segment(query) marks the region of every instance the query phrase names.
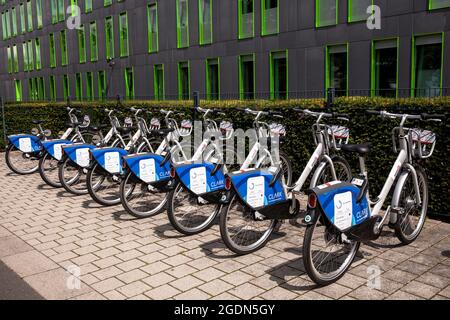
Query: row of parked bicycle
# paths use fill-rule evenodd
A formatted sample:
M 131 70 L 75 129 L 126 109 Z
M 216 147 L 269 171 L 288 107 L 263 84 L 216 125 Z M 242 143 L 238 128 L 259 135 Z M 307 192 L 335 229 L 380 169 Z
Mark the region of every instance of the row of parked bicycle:
M 290 158 L 279 148 L 286 133 L 285 127 L 278 123 L 269 123 L 263 119 L 284 118 L 279 112 L 245 109 L 237 109 L 254 117 L 253 126 L 256 140 L 245 157 L 241 157 L 234 143 L 218 143 L 235 138 L 233 124 L 228 121 L 217 122 L 224 115 L 220 109 L 195 109 L 202 117 L 204 140 L 196 147 L 183 138 L 193 135 L 193 124 L 192 120 L 175 121 L 176 111 L 162 110 L 157 111 L 164 119 L 164 128 L 156 117 L 149 120 L 151 112 L 143 109 L 123 107 L 119 102 L 116 110 L 104 109 L 109 118 L 109 125 L 92 126 L 88 116 L 83 116 L 80 110 L 68 107 L 69 121 L 66 131 L 57 139 L 50 139 L 51 132 L 44 130 L 42 120 L 32 121 L 38 128 L 32 130 L 32 134 L 11 135 L 5 156 L 8 167 L 17 174 L 31 174 L 37 172 L 47 184 L 55 188 L 62 188 L 75 195 L 89 194 L 94 201 L 104 206 L 122 205 L 129 214 L 139 218 L 151 217 L 167 209 L 168 217 L 174 228 L 182 234 L 191 235 L 205 231 L 212 226 L 218 216 L 222 239 L 228 248 L 241 256 L 263 248 L 281 221 L 302 218 L 306 226 L 303 247 L 303 263 L 308 274 L 318 285 L 327 285 L 342 277 L 353 261 L 361 243 L 377 239 L 386 225 L 392 229 L 403 244 L 409 244 L 417 238 L 424 226 L 429 198 L 427 176 L 417 160 L 429 158 L 435 149 L 436 137 L 433 132 L 404 126 L 407 121 L 426 121 L 441 122 L 446 115 L 422 115 L 396 114 L 383 111 L 367 111 L 372 115 L 399 120 L 401 124 L 393 130 L 393 147 L 398 156 L 379 196 L 373 201 L 369 196 L 365 159 L 370 150 L 370 144 L 349 145 L 350 131 L 347 127 L 324 123 L 332 121 L 347 122 L 348 115 L 297 109 L 292 109 L 292 114 L 314 118 L 312 129 L 316 148 L 297 181 L 293 182 L 293 168 Z M 347 160 L 335 153 L 340 150 L 358 154 L 360 161 L 360 173 L 354 176 Z M 301 193 L 308 196 L 307 207 L 302 210 L 298 197 Z M 392 202 L 381 211 L 392 189 Z M 107 135 L 101 133 L 109 127 Z

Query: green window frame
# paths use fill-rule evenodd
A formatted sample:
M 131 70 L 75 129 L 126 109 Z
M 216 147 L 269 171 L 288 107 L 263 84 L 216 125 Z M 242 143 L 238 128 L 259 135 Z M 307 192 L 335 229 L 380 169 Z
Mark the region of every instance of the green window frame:
M 86 96 L 87 100 L 91 101 L 95 99 L 94 84 L 93 73 L 91 72 L 87 72 L 86 75 Z
M 3 12 L 1 13 L 2 27 L 2 35 L 3 40 L 6 40 L 7 38 L 7 32 L 6 19 L 5 12 Z
M 61 32 L 60 30 L 60 38 L 61 56 L 61 65 L 63 66 L 67 66 L 68 64 L 68 57 L 67 38 L 67 34 L 66 30 L 62 30 Z
M 127 12 L 124 12 L 119 15 L 119 20 L 120 50 L 120 56 L 123 57 L 127 57 L 129 54 L 129 50 L 128 29 L 128 23 Z
M 22 102 L 22 84 L 21 80 L 15 80 L 15 92 L 16 102 Z
M 33 40 L 28 40 L 27 44 L 28 64 L 28 71 L 30 71 L 34 70 L 34 56 L 33 51 L 34 53 L 33 46 Z
M 26 33 L 26 29 L 25 6 L 22 2 L 19 6 L 20 24 L 20 28 L 21 34 L 22 34 Z
M 79 57 L 79 63 L 82 64 L 86 62 L 86 43 L 85 30 L 85 26 L 83 25 L 81 25 L 79 29 L 77 31 L 78 49 Z
M 336 45 L 332 45 L 326 46 L 325 73 L 325 86 L 326 90 L 333 88 L 335 89 L 335 96 L 348 96 L 348 84 L 349 78 L 348 74 L 349 66 L 348 60 L 349 52 L 349 46 L 347 42 L 346 44 Z M 345 71 L 345 79 L 340 79 L 336 76 L 343 73 Z M 341 56 L 345 53 L 345 57 Z
M 14 37 L 18 35 L 17 20 L 17 15 L 16 8 L 12 8 L 11 10 L 11 14 L 12 30 L 12 36 Z
M 107 88 L 106 81 L 106 75 L 105 71 L 101 71 L 98 71 L 97 75 L 98 85 L 98 96 L 99 100 L 103 100 L 102 101 L 106 99 L 107 91 L 106 93 Z
M 75 88 L 75 92 L 76 100 L 78 101 L 82 101 L 83 99 L 83 85 L 82 74 L 80 73 L 76 73 L 75 76 L 75 84 L 76 84 Z
M 56 80 L 55 77 L 55 76 L 51 75 L 49 78 L 50 97 L 50 100 L 55 101 L 57 100 Z
M 373 0 L 348 0 L 348 21 L 349 23 L 356 22 L 367 21 L 370 15 L 366 13 L 369 6 L 373 6 Z
M 206 69 L 205 75 L 206 79 L 205 84 L 206 82 L 206 96 L 207 100 L 220 100 L 220 58 L 212 58 L 210 59 L 206 59 L 205 63 Z
M 154 96 L 155 100 L 165 100 L 165 84 L 164 65 L 162 64 L 155 64 L 154 67 Z
M 398 77 L 399 55 L 399 38 L 390 38 L 392 39 L 373 40 L 371 46 L 371 96 L 398 97 Z M 390 74 L 393 69 L 388 67 L 393 65 L 393 57 L 395 60 L 395 75 Z M 394 86 L 394 88 L 390 87 Z
M 134 89 L 134 71 L 133 67 L 129 67 L 131 68 L 127 68 L 126 67 L 124 76 L 125 78 L 125 95 L 128 100 L 130 100 L 134 99 L 135 94 Z
M 11 36 L 11 32 L 10 15 L 9 11 L 8 9 L 5 13 L 5 25 L 6 35 L 6 39 L 9 39 Z
M 58 21 L 58 5 L 57 0 L 50 0 L 51 14 L 51 18 L 52 24 L 56 24 Z
M 411 89 L 411 97 L 427 97 L 442 96 L 444 60 L 444 33 L 439 33 L 413 36 L 412 38 Z M 430 86 L 428 85 L 434 81 L 435 86 Z M 437 68 L 436 63 L 439 63 L 439 71 Z M 438 57 L 433 57 L 433 54 L 438 54 Z M 439 81 L 434 80 L 439 76 Z
M 177 38 L 177 48 L 184 48 L 189 47 L 189 13 L 188 0 L 176 0 L 176 4 Z
M 277 100 L 288 99 L 289 86 L 288 83 L 288 49 L 283 51 L 272 51 L 269 58 L 270 62 L 270 83 L 269 81 L 270 89 L 270 99 Z M 284 73 L 283 70 L 283 59 L 284 61 Z
M 28 32 L 32 32 L 33 30 L 33 20 L 32 5 L 31 0 L 28 0 L 27 3 L 27 30 Z
M 255 99 L 256 79 L 256 71 L 255 58 L 255 54 L 249 54 L 245 55 L 240 55 L 238 59 L 239 67 L 239 95 L 241 100 L 251 100 Z
M 55 38 L 54 33 L 50 33 L 49 36 L 49 48 L 50 66 L 51 68 L 55 68 L 56 66 L 56 53 Z
M 105 19 L 105 42 L 106 40 L 105 49 L 106 59 L 113 59 L 114 57 L 114 27 L 113 18 L 114 17 L 110 16 L 106 18 Z
M 85 13 L 93 12 L 92 11 L 92 0 L 85 0 Z
M 338 0 L 316 0 L 315 8 L 316 14 L 315 21 L 316 19 L 316 28 L 331 26 L 338 24 Z
M 40 29 L 43 27 L 43 23 L 42 8 L 42 0 L 35 0 L 36 10 L 37 28 Z
M 151 53 L 158 52 L 159 47 L 158 30 L 158 8 L 157 3 L 152 3 L 147 6 L 148 39 L 148 52 Z
M 440 9 L 450 7 L 450 0 L 429 0 L 428 3 L 428 9 L 431 10 Z
M 213 5 L 213 0 L 198 0 L 199 18 L 199 44 L 202 45 L 211 44 L 213 41 L 213 20 L 212 22 L 213 13 L 212 9 Z
M 58 21 L 60 22 L 64 22 L 65 20 L 66 14 L 65 9 L 66 11 L 65 0 L 58 0 L 58 9 L 57 7 L 58 13 Z
M 90 61 L 93 62 L 98 61 L 98 43 L 97 28 L 97 24 L 95 21 L 90 23 L 89 27 L 90 47 Z
M 36 70 L 41 70 L 42 66 L 41 53 L 41 49 L 40 38 L 36 38 L 34 41 L 35 45 L 35 60 Z
M 241 39 L 254 38 L 254 0 L 238 0 L 238 38 Z
M 28 96 L 30 101 L 36 101 L 37 99 L 37 83 L 36 78 L 32 78 L 28 79 Z
M 261 0 L 261 35 L 263 36 L 277 34 L 279 33 L 279 13 L 280 5 L 279 0 Z
M 183 61 L 178 63 L 178 99 L 181 100 L 189 100 L 190 98 L 190 62 L 188 61 Z

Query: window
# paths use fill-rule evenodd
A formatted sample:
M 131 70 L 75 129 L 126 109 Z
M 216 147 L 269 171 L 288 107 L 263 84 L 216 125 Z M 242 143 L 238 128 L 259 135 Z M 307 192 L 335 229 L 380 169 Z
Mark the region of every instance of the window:
M 78 101 L 82 101 L 83 99 L 83 84 L 82 77 L 81 73 L 76 73 L 75 77 L 76 79 L 76 91 L 75 89 L 76 99 Z
M 37 86 L 38 96 L 38 100 L 43 101 L 46 99 L 45 88 L 45 82 L 44 77 L 39 77 L 41 78 L 37 78 Z
M 11 36 L 11 32 L 10 15 L 8 9 L 5 13 L 5 25 L 6 33 L 6 37 L 8 40 Z
M 372 96 L 396 97 L 397 93 L 398 49 L 398 40 L 394 39 L 390 40 L 374 41 L 372 45 L 371 81 L 371 86 Z
M 64 100 L 66 100 L 70 97 L 70 93 L 69 76 L 67 75 L 63 75 L 63 92 Z
M 262 20 L 262 35 L 268 35 L 275 34 L 279 32 L 279 0 L 261 0 Z
M 65 4 L 65 0 L 58 0 L 58 9 L 57 7 L 58 13 L 58 21 L 61 22 L 65 21 L 65 11 L 66 9 Z
M 24 61 L 23 66 L 24 64 L 24 71 L 28 71 L 29 62 L 28 51 L 28 47 L 26 42 L 23 42 L 22 45 L 23 61 Z
M 66 30 L 62 30 L 60 33 L 60 37 L 61 55 L 61 62 L 62 66 L 66 66 L 68 64 L 68 60 L 67 41 L 67 35 Z
M 56 83 L 55 76 L 51 75 L 49 79 L 50 85 L 49 83 L 50 89 L 50 98 L 52 101 L 56 101 L 57 97 L 56 88 Z
M 30 0 L 28 1 L 27 2 L 27 31 L 29 32 L 33 31 L 33 19 L 32 8 L 32 4 Z
M 98 96 L 100 100 L 102 100 L 106 99 L 107 93 L 106 76 L 104 71 L 99 71 L 98 74 Z
M 155 4 L 150 4 L 147 9 L 148 21 L 148 52 L 150 53 L 157 52 L 158 50 L 158 22 L 157 7 L 157 3 L 153 3 Z
M 430 36 L 418 36 L 413 38 L 412 67 L 412 95 L 420 97 L 427 96 L 439 96 L 441 93 L 442 82 L 443 48 L 443 33 Z
M 347 45 L 339 45 L 337 46 L 328 46 L 326 49 L 326 89 L 335 88 L 335 96 L 343 96 L 347 95 L 348 85 L 348 60 Z
M 369 8 L 373 5 L 373 0 L 348 0 L 348 22 L 365 21 L 366 21 L 369 16 L 367 12 Z
M 7 69 L 8 67 L 8 73 L 12 73 L 13 68 L 12 53 L 11 47 L 8 46 L 7 49 L 7 54 L 8 64 Z
M 16 102 L 21 102 L 22 100 L 22 85 L 21 80 L 15 80 L 15 88 Z
M 81 25 L 79 29 L 77 31 L 78 44 L 79 52 L 79 62 L 81 63 L 85 63 L 86 61 L 86 57 L 85 30 L 84 25 Z
M 91 22 L 89 28 L 90 34 L 90 57 L 91 62 L 97 61 L 98 59 L 98 50 L 97 31 L 97 27 L 96 22 Z
M 239 0 L 238 9 L 238 25 L 239 39 L 249 38 L 254 36 L 254 0 Z
M 12 53 L 13 59 L 13 72 L 17 73 L 18 71 L 19 73 L 19 63 L 18 52 L 17 45 L 13 45 Z
M 86 75 L 86 98 L 89 100 L 93 100 L 95 96 L 94 89 L 93 77 L 93 73 L 91 72 L 87 72 Z
M 50 0 L 51 12 L 51 19 L 53 24 L 54 24 L 58 22 L 58 6 L 57 1 L 59 0 Z
M 104 6 L 108 6 L 112 4 L 112 0 L 104 0 Z
M 188 15 L 188 5 L 187 0 L 177 0 L 176 15 L 177 13 L 177 47 L 180 48 L 188 47 L 189 45 L 189 38 Z
M 120 14 L 119 21 L 120 42 L 120 57 L 124 57 L 128 56 L 129 52 L 128 33 L 128 24 L 127 13 L 125 12 Z
M 165 95 L 164 74 L 164 66 L 161 64 L 154 66 L 154 92 L 155 100 L 163 100 L 165 99 Z
M 31 101 L 35 101 L 37 98 L 37 88 L 36 79 L 34 78 L 30 78 L 28 81 L 28 92 L 29 100 Z
M 180 100 L 189 100 L 190 98 L 190 67 L 189 62 L 179 62 L 178 65 L 178 95 Z
M 113 21 L 112 17 L 107 17 L 105 20 L 105 28 L 106 48 L 106 59 L 113 59 L 114 57 L 114 38 Z
M 282 51 L 280 52 L 270 52 L 270 97 L 272 99 L 287 99 L 288 95 L 288 60 L 287 51 Z
M 86 13 L 91 12 L 92 12 L 92 0 L 85 0 L 85 11 Z
M 25 14 L 25 7 L 23 3 L 21 3 L 19 8 L 20 14 L 20 29 L 22 34 L 24 34 L 26 31 Z
M 134 75 L 133 68 L 126 68 L 125 73 L 125 95 L 128 100 L 134 99 Z
M 213 32 L 212 25 L 212 0 L 199 0 L 199 44 L 201 45 L 208 44 L 212 43 Z
M 217 58 L 215 59 L 207 59 L 206 62 L 206 98 L 209 100 L 218 100 L 220 97 L 220 68 L 219 59 Z
M 43 25 L 42 10 L 42 0 L 36 0 L 36 8 L 37 24 L 37 28 L 40 29 L 41 29 Z
M 35 40 L 35 54 L 36 70 L 40 70 L 42 68 L 41 59 L 41 51 L 40 40 L 41 39 L 37 38 Z
M 2 24 L 2 30 L 3 40 L 6 40 L 8 37 L 7 32 L 6 15 L 3 11 L 1 14 Z
M 254 55 L 243 55 L 239 57 L 239 87 L 240 99 L 255 99 L 255 62 Z
M 316 0 L 316 27 L 322 27 L 327 26 L 336 25 L 338 20 L 338 0 Z
M 450 7 L 450 0 L 429 0 L 428 6 L 429 8 L 429 10 L 435 9 L 439 9 L 443 8 Z
M 33 46 L 33 40 L 29 40 L 27 43 L 28 61 L 28 70 L 30 71 L 34 70 L 34 56 L 33 51 L 34 53 Z
M 12 36 L 16 36 L 18 35 L 17 20 L 17 15 L 16 8 L 12 8 L 11 10 L 11 14 L 12 30 Z
M 56 66 L 56 52 L 54 35 L 52 32 L 49 36 L 49 46 L 50 62 L 50 66 L 51 68 L 55 68 Z

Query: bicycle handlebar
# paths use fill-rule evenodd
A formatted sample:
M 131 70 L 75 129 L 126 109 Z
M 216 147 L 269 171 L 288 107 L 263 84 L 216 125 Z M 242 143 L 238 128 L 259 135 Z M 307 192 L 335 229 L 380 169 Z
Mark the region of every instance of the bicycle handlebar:
M 390 113 L 386 111 L 367 110 L 366 113 L 371 115 L 375 115 L 386 118 L 399 118 L 407 120 L 416 120 L 433 121 L 440 122 L 446 119 L 446 115 L 444 114 L 429 114 L 425 113 L 418 115 L 402 114 Z

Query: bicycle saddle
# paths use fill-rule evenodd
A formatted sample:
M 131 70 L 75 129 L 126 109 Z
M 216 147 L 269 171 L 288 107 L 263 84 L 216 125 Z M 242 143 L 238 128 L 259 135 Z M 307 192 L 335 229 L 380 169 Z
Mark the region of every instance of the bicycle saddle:
M 371 144 L 370 143 L 367 143 L 363 144 L 342 144 L 341 147 L 342 150 L 348 152 L 358 153 L 361 156 L 363 156 L 369 153 L 371 148 Z
M 108 125 L 104 124 L 100 125 L 90 125 L 89 128 L 90 130 L 95 131 L 99 131 L 108 127 Z
M 118 132 L 121 134 L 125 135 L 130 133 L 136 128 L 132 127 L 117 127 Z
M 32 120 L 32 123 L 36 125 L 42 124 L 45 123 L 45 120 Z
M 169 129 L 152 130 L 149 132 L 153 135 L 161 136 L 165 136 L 170 133 L 175 131 L 175 129 L 171 128 L 167 128 Z

